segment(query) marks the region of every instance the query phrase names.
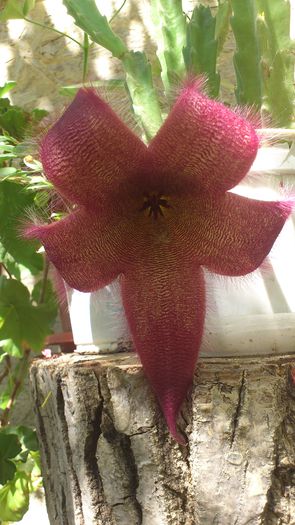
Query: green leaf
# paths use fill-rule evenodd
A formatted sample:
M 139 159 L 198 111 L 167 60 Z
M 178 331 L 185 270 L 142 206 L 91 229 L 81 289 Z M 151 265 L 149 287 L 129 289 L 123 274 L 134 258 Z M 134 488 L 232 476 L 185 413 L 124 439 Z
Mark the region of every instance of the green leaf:
M 23 357 L 23 351 L 21 347 L 16 345 L 11 339 L 6 339 L 8 340 L 0 341 L 0 343 L 2 346 L 2 350 L 7 354 L 18 359 Z
M 22 425 L 18 426 L 12 426 L 8 425 L 10 426 L 5 427 L 0 431 L 7 436 L 13 435 L 17 436 L 21 444 L 29 451 L 38 451 L 39 447 L 36 432 L 33 428 Z
M 8 133 L 17 139 L 21 141 L 24 137 L 26 129 L 28 122 L 25 112 L 18 108 L 14 107 L 9 109 L 4 113 L 0 116 L 0 127 Z
M 51 325 L 54 320 L 56 315 L 56 311 L 50 303 L 37 306 L 32 305 L 30 295 L 28 289 L 21 283 L 13 279 L 8 279 L 4 276 L 0 276 L 0 339 L 10 339 L 19 347 L 28 346 L 35 351 L 40 351 L 43 346 L 45 337 L 51 332 Z
M 7 355 L 7 353 L 3 351 L 3 348 L 1 346 L 1 341 L 0 344 L 0 362 L 1 364 Z
M 36 0 L 24 0 L 23 11 L 24 16 L 26 17 L 29 13 L 35 6 L 35 4 Z
M 33 123 L 33 124 L 37 124 L 38 123 L 45 117 L 50 113 L 46 110 L 36 108 L 32 110 L 31 115 Z
M 40 299 L 42 299 L 42 304 L 46 304 L 48 311 L 52 310 L 53 321 L 57 314 L 57 298 L 51 281 L 49 280 L 46 281 L 45 289 L 43 291 L 43 280 L 39 280 L 35 285 L 32 291 L 31 296 L 33 302 L 37 305 L 40 303 Z
M 16 83 L 15 81 L 8 81 L 2 86 L 0 86 L 0 98 L 2 98 L 11 90 L 15 87 Z
M 9 136 L 4 135 L 0 135 L 0 141 L 3 142 L 7 142 L 11 140 L 11 137 Z
M 11 101 L 7 98 L 0 98 L 0 114 L 6 113 L 9 108 L 11 107 L 10 102 Z
M 36 431 L 31 428 L 24 426 L 18 428 L 21 428 L 23 435 L 23 443 L 27 450 L 32 451 L 38 451 L 39 449 L 39 445 L 37 437 Z
M 110 51 L 115 57 L 120 58 L 128 51 L 124 43 L 112 30 L 105 16 L 102 16 L 96 5 L 95 0 L 62 0 L 67 9 L 69 14 L 74 18 L 75 24 L 88 34 L 92 40 Z
M 8 305 L 12 305 L 16 307 L 27 306 L 30 302 L 30 295 L 29 291 L 25 285 L 20 282 L 13 279 L 9 279 L 4 276 L 0 276 L 0 302 Z
M 3 297 L 0 288 L 0 340 L 3 341 L 9 339 L 13 339 L 13 342 L 18 346 L 20 346 L 22 341 L 21 336 L 20 322 L 16 308 L 13 304 L 4 303 L 5 298 Z M 14 281 L 19 284 L 21 284 L 18 281 Z
M 35 4 L 35 0 L 4 0 L 4 8 L 0 14 L 0 22 L 5 22 L 11 19 L 22 19 L 27 16 L 30 11 L 34 8 Z
M 17 171 L 17 169 L 13 167 L 4 167 L 0 168 L 0 178 L 8 177 L 15 174 Z
M 11 398 L 11 387 L 10 389 L 7 385 L 4 390 L 1 392 L 0 393 L 0 408 L 1 410 L 5 410 L 6 409 Z
M 24 18 L 22 2 L 18 0 L 5 0 L 4 9 L 1 11 L 0 16 L 0 22 L 5 22 L 10 19 L 20 19 Z
M 19 454 L 21 450 L 21 446 L 17 437 L 18 436 L 11 436 L 11 437 L 2 432 L 0 432 L 0 456 L 2 461 L 8 459 L 13 459 Z
M 21 431 L 22 435 L 21 440 L 28 451 L 38 451 L 39 449 L 39 445 L 37 437 L 36 431 L 31 428 L 23 426 L 18 427 L 18 429 L 19 434 Z
M 10 153 L 14 152 L 16 148 L 15 145 L 9 144 L 8 144 L 5 142 L 1 142 L 0 144 L 0 148 L 1 152 L 10 152 Z
M 202 5 L 198 5 L 194 10 L 188 26 L 187 35 L 187 45 L 184 50 L 184 54 L 187 70 L 195 75 L 204 74 L 208 80 L 209 94 L 213 97 L 217 97 L 219 93 L 220 81 L 220 75 L 216 72 L 217 56 L 217 51 L 218 43 L 215 37 L 216 27 L 216 19 L 212 16 L 211 9 Z
M 38 306 L 32 306 L 24 311 L 22 311 L 22 332 L 24 340 L 27 342 L 32 350 L 38 352 L 43 348 L 44 344 L 45 337 L 52 332 L 51 326 L 56 316 L 52 309 L 46 304 Z
M 182 0 L 151 0 L 151 10 L 153 23 L 156 31 L 157 53 L 161 66 L 162 74 L 161 72 L 162 79 L 166 92 L 178 81 L 183 79 L 185 75 L 185 65 L 183 55 L 183 49 L 186 43 L 186 20 L 182 8 Z
M 260 64 L 260 54 L 256 20 L 257 16 L 256 9 L 255 0 L 232 0 L 233 15 L 231 18 L 231 23 L 236 43 L 236 51 L 234 55 L 234 63 L 237 81 L 236 96 L 238 104 L 244 104 L 253 105 L 260 108 L 262 101 L 262 78 Z
M 21 270 L 20 265 L 17 264 L 12 256 L 8 253 L 7 252 L 1 243 L 0 244 L 0 262 L 3 263 L 8 270 L 10 274 L 20 280 L 21 276 Z
M 16 155 L 12 153 L 0 153 L 0 162 L 3 161 L 12 159 L 16 158 Z
M 34 274 L 38 273 L 42 269 L 43 263 L 42 255 L 36 253 L 36 249 L 40 243 L 28 241 L 23 239 L 20 232 L 21 225 L 25 218 L 28 210 L 36 210 L 34 203 L 35 194 L 26 192 L 23 187 L 16 183 L 8 181 L 4 181 L 0 183 L 0 262 L 1 260 L 1 253 L 9 253 L 17 264 L 21 264 L 30 270 Z
M 21 445 L 17 436 L 15 435 L 7 435 L 0 431 L 0 483 L 3 485 L 9 480 L 13 479 L 16 470 L 15 466 L 10 460 L 16 457 L 21 451 Z
M 23 472 L 17 472 L 12 480 L 10 481 L 0 489 L 0 520 L 5 521 L 12 521 L 12 522 L 21 520 L 24 515 L 27 511 L 29 506 L 29 478 L 27 474 Z

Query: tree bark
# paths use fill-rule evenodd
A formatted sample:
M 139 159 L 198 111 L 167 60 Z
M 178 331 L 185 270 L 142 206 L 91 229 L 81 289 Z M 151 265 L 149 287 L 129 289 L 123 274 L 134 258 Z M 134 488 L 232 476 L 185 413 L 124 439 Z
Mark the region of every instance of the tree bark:
M 186 447 L 180 446 L 169 436 L 165 423 L 135 355 L 131 353 L 104 357 L 69 355 L 49 360 L 36 360 L 31 367 L 32 392 L 36 411 L 47 505 L 51 525 L 287 525 L 295 524 L 295 391 L 294 356 L 219 358 L 206 358 L 199 361 L 191 397 L 185 405 L 179 420 L 180 427 L 189 440 Z

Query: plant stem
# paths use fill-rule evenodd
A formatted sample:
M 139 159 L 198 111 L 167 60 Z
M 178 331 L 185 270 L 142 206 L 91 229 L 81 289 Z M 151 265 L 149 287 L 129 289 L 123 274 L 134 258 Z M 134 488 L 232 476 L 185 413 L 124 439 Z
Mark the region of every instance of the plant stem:
M 89 40 L 88 35 L 85 31 L 84 33 L 84 37 L 83 52 L 83 83 L 87 82 L 86 81 L 88 69 L 89 51 Z
M 60 31 L 53 27 L 27 18 L 25 16 L 24 20 L 30 23 L 40 27 L 44 29 L 47 29 L 55 32 L 60 35 L 70 39 L 71 40 L 76 43 L 79 47 L 83 48 L 83 46 L 79 41 L 67 34 L 61 31 Z
M 0 264 L 3 268 L 11 280 L 12 279 L 13 279 L 12 275 L 5 264 L 2 262 Z
M 109 22 L 110 25 L 112 21 L 113 21 L 123 8 L 127 0 L 124 0 L 121 6 L 118 8 L 110 19 Z
M 48 277 L 50 262 L 49 264 L 49 260 L 46 255 L 45 257 L 43 274 L 41 292 L 40 290 L 40 295 L 38 303 L 39 305 L 43 303 L 45 299 L 46 289 Z
M 2 382 L 9 373 L 9 369 L 10 368 L 6 367 L 2 374 L 0 376 L 0 385 Z
M 11 369 L 11 361 L 10 356 L 7 355 L 5 358 L 6 362 L 6 365 L 4 370 L 0 376 L 0 385 L 2 382 L 9 373 Z

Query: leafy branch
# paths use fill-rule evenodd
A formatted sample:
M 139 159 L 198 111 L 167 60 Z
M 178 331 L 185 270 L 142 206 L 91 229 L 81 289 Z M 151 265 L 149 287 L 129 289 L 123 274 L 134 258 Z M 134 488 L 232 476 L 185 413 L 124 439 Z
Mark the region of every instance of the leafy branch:
M 0 360 L 1 364 L 0 385 L 0 523 L 20 520 L 28 508 L 30 492 L 40 486 L 41 478 L 39 453 L 35 430 L 25 427 L 13 427 L 11 424 L 13 412 L 25 381 L 33 352 L 41 352 L 45 338 L 51 331 L 51 325 L 55 319 L 57 310 L 53 291 L 48 277 L 49 271 L 49 262 L 38 253 L 39 244 L 26 242 L 20 235 L 19 228 L 28 208 L 35 212 L 41 213 L 48 200 L 40 199 L 41 194 L 50 190 L 50 186 L 43 177 L 41 164 L 30 155 L 26 155 L 22 143 L 23 137 L 31 127 L 35 127 L 47 113 L 40 110 L 29 112 L 11 104 L 5 96 L 14 86 L 15 82 L 9 82 L 0 88 L 0 269 L 4 270 L 0 276 Z M 36 283 L 31 293 L 21 281 L 23 270 L 31 273 Z M 41 279 L 37 277 L 43 267 L 43 275 Z

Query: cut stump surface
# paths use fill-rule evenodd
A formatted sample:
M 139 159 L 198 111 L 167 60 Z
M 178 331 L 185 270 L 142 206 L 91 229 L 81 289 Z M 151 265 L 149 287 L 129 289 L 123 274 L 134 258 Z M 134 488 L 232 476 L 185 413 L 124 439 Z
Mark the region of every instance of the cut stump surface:
M 142 368 L 134 354 L 119 354 L 111 356 L 82 356 L 73 354 L 50 360 L 36 359 L 31 368 L 32 390 L 36 411 L 47 505 L 51 525 L 295 525 L 295 387 L 295 356 L 228 358 L 206 358 L 199 361 L 190 400 L 184 405 L 178 424 L 189 441 L 186 447 L 180 446 L 169 436 L 165 423 L 143 374 Z

